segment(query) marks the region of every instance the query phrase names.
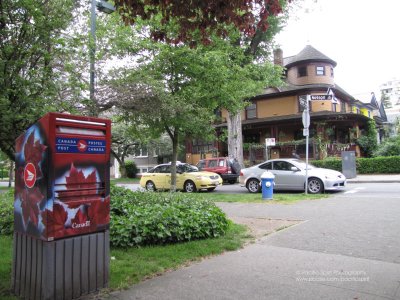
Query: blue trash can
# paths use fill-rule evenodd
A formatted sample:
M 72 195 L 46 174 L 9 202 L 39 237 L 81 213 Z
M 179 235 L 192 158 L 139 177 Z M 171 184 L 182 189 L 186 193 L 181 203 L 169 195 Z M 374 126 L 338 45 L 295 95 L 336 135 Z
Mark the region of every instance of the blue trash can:
M 273 193 L 274 181 L 275 175 L 268 171 L 266 171 L 261 175 L 262 199 L 265 200 L 272 200 L 273 198 Z

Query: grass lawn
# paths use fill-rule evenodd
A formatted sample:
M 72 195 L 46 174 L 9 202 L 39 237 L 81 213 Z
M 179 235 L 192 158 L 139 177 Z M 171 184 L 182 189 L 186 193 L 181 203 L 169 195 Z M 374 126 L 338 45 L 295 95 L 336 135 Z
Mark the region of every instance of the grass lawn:
M 159 275 L 167 271 L 176 269 L 191 262 L 201 260 L 202 258 L 223 253 L 225 251 L 232 251 L 241 248 L 245 242 L 251 239 L 245 226 L 235 224 L 231 224 L 225 236 L 213 239 L 192 241 L 183 243 L 167 245 L 124 249 L 111 249 L 110 275 L 109 290 L 116 290 L 126 288 L 145 279 Z M 9 293 L 11 278 L 12 248 L 12 236 L 0 236 L 0 299 L 18 299 Z
M 15 297 L 10 295 L 9 291 L 11 282 L 11 274 L 12 252 L 12 236 L 6 236 L 0 235 L 0 299 L 4 300 L 11 299 L 18 299 Z
M 111 178 L 110 182 L 114 184 L 122 183 L 131 184 L 138 184 L 140 180 L 139 178 Z
M 0 191 L 6 191 L 10 189 L 8 186 L 0 186 Z
M 325 198 L 329 197 L 329 194 L 315 194 L 295 193 L 273 193 L 273 200 L 262 200 L 262 193 L 250 194 L 252 193 L 236 194 L 210 193 L 205 192 L 196 194 L 195 193 L 196 197 L 202 197 L 211 200 L 215 202 L 234 202 L 255 203 L 276 204 L 289 204 L 297 202 L 303 200 L 313 200 Z

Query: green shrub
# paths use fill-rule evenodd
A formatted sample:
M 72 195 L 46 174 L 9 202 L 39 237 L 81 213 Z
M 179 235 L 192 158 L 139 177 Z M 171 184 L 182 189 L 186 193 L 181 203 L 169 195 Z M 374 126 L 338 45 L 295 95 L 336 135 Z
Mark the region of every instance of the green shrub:
M 337 158 L 327 158 L 323 160 L 314 160 L 310 162 L 313 165 L 320 168 L 325 168 L 335 170 L 341 172 L 342 170 L 342 160 Z
M 379 148 L 376 149 L 373 154 L 375 156 L 393 156 L 400 155 L 400 136 L 395 136 L 397 137 L 392 137 L 385 140 L 380 144 L 379 143 Z
M 145 245 L 171 243 L 207 238 L 217 237 L 224 234 L 228 226 L 228 221 L 224 213 L 211 201 L 197 199 L 189 194 L 177 193 L 132 192 L 116 186 L 112 187 L 111 204 L 111 227 L 110 239 L 111 245 L 115 247 L 127 247 Z
M 125 161 L 126 174 L 128 178 L 136 178 L 138 171 L 137 167 L 134 161 L 127 161 L 126 163 Z
M 15 190 L 11 189 L 9 191 L 2 193 L 0 193 L 0 234 L 3 235 L 9 235 L 13 233 L 14 217 L 14 191 Z
M 356 158 L 356 170 L 357 174 L 396 174 L 400 173 L 400 156 L 390 156 L 385 157 L 363 158 Z M 326 158 L 328 159 L 311 161 L 314 166 L 336 170 L 342 172 L 342 162 L 340 158 Z
M 0 178 L 7 178 L 8 176 L 9 171 L 6 169 L 0 169 Z
M 374 120 L 369 120 L 368 122 L 368 126 L 366 130 L 363 135 L 356 140 L 356 142 L 360 147 L 363 153 L 368 157 L 372 157 L 374 152 L 378 147 L 377 138 L 377 132 L 376 125 Z

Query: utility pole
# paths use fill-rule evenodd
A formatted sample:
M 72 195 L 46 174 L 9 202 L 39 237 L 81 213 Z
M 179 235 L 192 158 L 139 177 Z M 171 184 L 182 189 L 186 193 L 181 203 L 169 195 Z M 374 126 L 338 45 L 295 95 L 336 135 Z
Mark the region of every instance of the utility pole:
M 303 134 L 306 138 L 306 167 L 305 186 L 305 194 L 308 194 L 308 168 L 309 148 L 309 134 L 310 118 L 309 107 L 310 99 L 310 95 L 307 95 L 305 100 L 303 113 L 302 116 L 302 120 L 304 128 L 303 130 Z

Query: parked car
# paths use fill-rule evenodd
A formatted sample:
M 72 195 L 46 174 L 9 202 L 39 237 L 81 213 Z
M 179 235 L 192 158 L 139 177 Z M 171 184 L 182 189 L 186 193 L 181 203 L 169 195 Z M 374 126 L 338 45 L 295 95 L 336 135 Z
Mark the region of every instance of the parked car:
M 269 171 L 275 175 L 274 182 L 274 190 L 305 190 L 306 172 L 306 164 L 304 161 L 297 159 L 273 159 L 248 168 L 242 169 L 239 179 L 240 184 L 248 189 L 249 192 L 256 193 L 261 191 L 260 179 L 262 174 L 266 171 Z M 346 177 L 341 173 L 334 170 L 316 167 L 311 164 L 308 164 L 308 182 L 307 187 L 310 194 L 322 193 L 324 191 L 332 191 L 344 189 L 346 184 Z
M 202 171 L 206 171 L 213 172 L 219 174 L 222 178 L 224 182 L 228 182 L 232 184 L 236 183 L 240 173 L 240 167 L 239 163 L 235 160 L 227 157 L 217 157 L 211 158 L 203 159 L 198 162 L 197 167 Z
M 213 191 L 217 186 L 222 184 L 223 180 L 218 174 L 210 172 L 201 172 L 194 166 L 184 163 L 177 163 L 177 175 L 176 186 L 178 190 L 182 190 L 185 192 L 194 192 L 201 190 Z M 147 172 L 142 174 L 140 181 L 140 186 L 150 191 L 170 189 L 171 183 L 171 163 L 163 164 L 156 166 Z

